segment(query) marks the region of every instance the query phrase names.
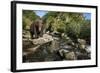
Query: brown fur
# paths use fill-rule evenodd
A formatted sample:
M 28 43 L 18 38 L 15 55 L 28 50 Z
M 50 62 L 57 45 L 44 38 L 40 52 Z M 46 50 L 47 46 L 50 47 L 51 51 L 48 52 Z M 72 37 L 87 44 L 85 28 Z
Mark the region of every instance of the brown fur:
M 43 33 L 42 29 L 43 31 L 43 27 L 42 20 L 37 20 L 35 21 L 31 24 L 30 29 L 31 38 L 38 38 L 39 37 L 43 35 L 42 31 Z M 33 36 L 34 34 L 34 37 Z

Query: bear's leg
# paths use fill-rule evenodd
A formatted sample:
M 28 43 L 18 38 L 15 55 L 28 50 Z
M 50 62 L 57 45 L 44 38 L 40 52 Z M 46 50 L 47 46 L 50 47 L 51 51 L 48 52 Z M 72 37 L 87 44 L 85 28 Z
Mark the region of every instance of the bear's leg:
M 38 27 L 35 27 L 34 31 L 35 37 L 36 38 L 38 38 L 38 34 L 39 30 L 38 32 Z
M 30 32 L 31 39 L 33 39 L 33 34 L 34 33 Z

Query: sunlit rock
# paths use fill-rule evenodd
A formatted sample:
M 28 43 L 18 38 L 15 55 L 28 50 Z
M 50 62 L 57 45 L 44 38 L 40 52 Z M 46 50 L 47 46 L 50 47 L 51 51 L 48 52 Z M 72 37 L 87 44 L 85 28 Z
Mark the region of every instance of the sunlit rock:
M 33 39 L 33 44 L 37 45 L 40 44 L 40 45 L 53 41 L 53 37 L 47 34 L 44 34 L 43 37 L 40 37 L 36 39 Z

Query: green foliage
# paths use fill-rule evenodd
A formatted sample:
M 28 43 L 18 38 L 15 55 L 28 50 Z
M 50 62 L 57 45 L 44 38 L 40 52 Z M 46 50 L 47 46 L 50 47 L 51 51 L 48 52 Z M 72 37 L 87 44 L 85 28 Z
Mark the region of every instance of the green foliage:
M 37 18 L 39 17 L 35 14 L 36 13 L 31 10 L 23 10 L 23 16 L 25 16 L 25 17 L 30 19 L 32 21 L 36 19 Z
M 22 15 L 23 21 L 23 29 L 29 29 L 29 27 L 33 21 L 37 19 L 38 18 L 40 18 L 35 14 L 36 13 L 31 10 L 23 10 L 23 17 Z
M 86 20 L 83 24 L 81 28 L 80 37 L 81 38 L 86 40 L 89 45 L 90 43 L 91 37 L 90 39 L 91 35 L 91 27 L 90 23 L 91 25 L 90 20 Z
M 47 26 L 46 28 L 48 28 L 50 24 L 51 26 L 52 24 L 52 28 L 53 30 L 58 32 L 67 34 L 71 39 L 77 40 L 78 38 L 89 39 L 90 37 L 90 20 L 85 20 L 84 15 L 83 17 L 83 13 L 78 13 L 64 12 L 48 12 L 43 18 L 44 21 Z

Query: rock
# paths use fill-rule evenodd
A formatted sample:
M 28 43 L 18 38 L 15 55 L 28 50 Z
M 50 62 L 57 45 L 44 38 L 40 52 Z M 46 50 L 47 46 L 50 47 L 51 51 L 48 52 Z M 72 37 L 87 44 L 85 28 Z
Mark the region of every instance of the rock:
M 53 56 L 49 56 L 45 58 L 45 61 L 53 61 L 54 59 L 54 57 Z
M 87 53 L 91 53 L 91 46 L 87 46 L 86 51 Z
M 83 51 L 84 53 L 86 50 L 86 41 L 82 39 L 78 39 L 78 47 L 81 52 Z
M 31 38 L 30 35 L 22 35 L 24 39 L 25 38 L 30 39 Z
M 63 48 L 67 49 L 71 49 L 73 47 L 69 45 L 64 45 Z
M 67 50 L 63 49 L 61 49 L 60 51 L 59 49 L 59 54 L 66 60 L 76 60 L 76 56 L 74 52 L 73 51 L 71 52 Z
M 58 41 L 60 39 L 57 37 L 53 37 L 53 39 Z
M 59 53 L 63 58 L 64 54 L 64 53 L 68 53 L 69 51 L 64 49 L 60 49 L 59 52 Z
M 86 43 L 86 41 L 82 39 L 78 39 L 78 43 L 81 44 L 85 45 Z
M 33 47 L 33 45 L 31 41 L 27 39 L 23 39 L 23 44 L 22 42 L 23 46 L 23 50 L 27 49 L 28 48 Z
M 90 59 L 91 58 L 90 54 L 78 52 L 76 52 L 77 58 L 77 60 L 81 60 Z
M 63 34 L 62 32 L 61 37 L 67 37 L 64 32 Z
M 29 31 L 25 30 L 23 30 L 22 35 L 23 38 L 30 39 L 31 38 L 30 33 Z
M 49 50 L 51 53 L 58 51 L 60 48 L 59 42 L 55 40 L 51 42 Z
M 23 52 L 23 56 L 28 56 L 30 54 L 34 54 L 40 46 L 41 45 L 37 45 L 37 46 L 30 48 L 24 49 Z
M 75 46 L 75 43 L 68 37 L 66 37 L 67 44 L 71 46 Z
M 68 60 L 76 60 L 76 56 L 74 52 L 66 52 L 68 53 L 64 53 L 65 59 Z
M 33 44 L 37 45 L 40 44 L 44 44 L 45 43 L 45 39 L 41 38 L 37 38 L 39 39 L 33 39 Z
M 53 41 L 53 37 L 51 35 L 45 34 L 44 33 L 43 37 L 41 37 L 37 39 L 33 39 L 33 44 L 37 45 L 41 44 L 40 45 Z
M 79 50 L 80 48 L 81 50 L 86 48 L 86 45 L 79 44 L 78 48 L 79 46 Z

